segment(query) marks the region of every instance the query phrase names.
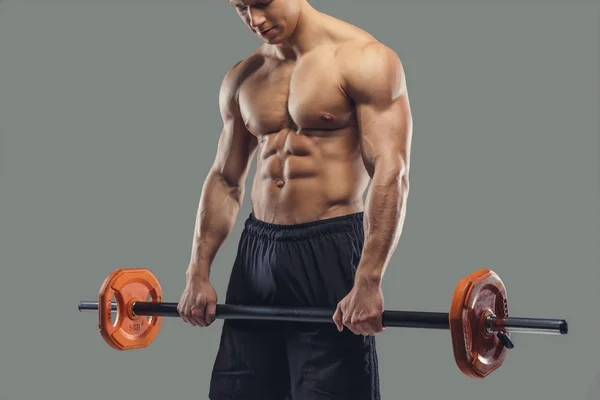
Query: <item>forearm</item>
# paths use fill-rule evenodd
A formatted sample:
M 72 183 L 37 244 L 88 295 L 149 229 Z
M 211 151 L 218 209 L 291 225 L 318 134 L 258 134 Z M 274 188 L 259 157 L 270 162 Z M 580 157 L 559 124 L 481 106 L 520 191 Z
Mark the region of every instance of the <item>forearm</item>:
M 218 250 L 233 229 L 243 199 L 244 191 L 243 186 L 234 186 L 228 183 L 221 173 L 212 170 L 207 177 L 204 185 L 199 203 L 194 230 L 191 259 L 187 272 L 188 277 L 193 276 L 202 279 L 209 280 L 212 262 Z
M 364 218 L 365 239 L 361 258 L 357 270 L 356 279 L 380 283 L 390 260 L 397 246 L 402 230 L 406 213 L 406 205 L 409 187 L 408 175 L 405 168 L 390 162 L 387 167 L 379 167 L 375 169 L 368 195 L 368 200 Z

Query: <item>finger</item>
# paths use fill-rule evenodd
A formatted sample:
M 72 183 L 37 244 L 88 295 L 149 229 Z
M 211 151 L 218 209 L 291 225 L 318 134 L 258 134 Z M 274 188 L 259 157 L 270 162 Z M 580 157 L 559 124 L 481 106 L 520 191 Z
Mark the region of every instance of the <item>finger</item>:
M 206 310 L 207 301 L 206 297 L 202 294 L 198 294 L 195 299 L 195 303 L 193 304 L 192 317 L 195 323 L 200 326 L 205 326 L 205 322 L 204 322 Z
M 192 324 L 192 321 L 190 321 L 191 314 L 188 306 L 185 300 L 183 300 L 180 307 L 180 315 L 183 321 L 186 323 Z
M 361 325 L 353 325 L 352 327 L 352 331 L 353 331 L 355 335 L 366 336 L 368 336 L 368 334 L 363 330 Z
M 216 300 L 212 300 L 207 304 L 206 311 L 206 316 L 205 321 L 207 326 L 213 323 L 216 317 Z
M 367 322 L 366 318 L 363 316 L 364 314 L 362 311 L 358 312 L 359 311 L 355 311 L 352 315 L 350 319 L 350 324 L 356 327 L 358 327 L 363 324 Z
M 191 315 L 191 319 L 195 324 L 197 326 L 205 327 L 204 318 L 204 313 L 197 307 L 195 307 L 192 311 Z
M 189 323 L 193 326 L 197 326 L 199 325 L 196 319 L 194 314 L 196 306 L 193 304 L 191 304 L 186 307 L 186 310 L 185 315 Z
M 353 334 L 357 335 L 361 334 L 356 330 L 356 328 L 351 322 L 351 318 L 347 316 L 346 316 L 343 321 L 343 325 L 347 327 Z
M 364 311 L 359 312 L 354 312 L 352 317 L 350 321 L 351 324 L 357 332 L 364 336 L 370 336 L 370 329 L 368 320 L 364 316 Z
M 369 332 L 367 327 L 368 325 L 368 323 L 364 322 L 357 322 L 351 325 L 353 326 L 353 327 L 356 332 L 358 332 L 358 334 L 365 336 L 369 336 Z
M 186 323 L 188 322 L 186 317 L 185 314 L 185 307 L 186 309 L 185 302 L 185 293 L 181 295 L 177 308 L 178 313 L 184 322 Z
M 376 334 L 376 332 L 370 323 L 364 323 L 360 325 L 362 329 L 366 334 L 368 336 L 375 336 Z
M 205 312 L 206 304 L 203 302 L 201 302 L 195 306 L 192 311 L 192 318 L 196 324 L 203 327 L 206 326 L 205 319 Z
M 178 302 L 177 311 L 179 315 L 182 319 L 183 321 L 187 323 L 186 319 L 184 315 L 184 308 L 182 303 L 181 300 L 179 304 Z
M 194 326 L 196 326 L 196 324 L 192 316 L 192 308 L 190 307 L 186 307 L 183 315 L 184 321 L 185 321 L 191 325 Z
M 354 331 L 356 335 L 368 336 L 367 332 L 362 328 L 362 325 L 358 325 L 352 325 L 353 333 Z
M 343 320 L 342 322 L 343 315 L 342 315 L 340 303 L 338 303 L 338 305 L 334 314 L 332 318 L 337 328 L 340 333 L 343 329 Z
M 383 323 L 382 315 L 378 315 L 372 322 L 371 325 L 376 333 L 377 333 L 381 332 L 385 330 L 385 326 L 384 328 Z

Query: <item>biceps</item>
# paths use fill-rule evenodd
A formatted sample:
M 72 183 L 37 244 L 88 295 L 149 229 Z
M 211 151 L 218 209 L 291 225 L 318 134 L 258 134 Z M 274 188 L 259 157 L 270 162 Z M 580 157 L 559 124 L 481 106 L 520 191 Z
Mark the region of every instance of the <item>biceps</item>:
M 367 104 L 357 106 L 361 144 L 363 160 L 368 171 L 372 175 L 380 161 L 390 168 L 404 170 L 408 169 L 410 158 L 410 151 L 412 135 L 412 118 L 407 97 L 403 95 L 386 107 L 378 107 Z
M 257 146 L 257 142 L 256 137 L 247 130 L 243 123 L 234 119 L 230 119 L 224 123 L 224 126 L 219 139 L 213 170 L 220 174 L 228 185 L 235 187 L 242 186 L 249 170 L 250 162 L 253 156 Z

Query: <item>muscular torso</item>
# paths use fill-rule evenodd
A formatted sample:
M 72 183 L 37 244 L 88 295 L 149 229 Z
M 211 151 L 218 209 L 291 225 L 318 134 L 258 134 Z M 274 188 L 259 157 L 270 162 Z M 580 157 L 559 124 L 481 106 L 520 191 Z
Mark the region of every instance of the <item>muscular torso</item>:
M 293 224 L 333 217 L 363 210 L 363 194 L 368 184 L 369 177 L 362 160 L 356 116 L 352 102 L 343 92 L 338 65 L 339 61 L 336 43 L 328 43 L 293 61 L 283 61 L 272 56 L 258 52 L 245 61 L 245 75 L 239 87 L 238 100 L 242 117 L 249 132 L 257 137 L 256 170 L 252 185 L 251 198 L 253 212 L 258 219 L 272 223 Z

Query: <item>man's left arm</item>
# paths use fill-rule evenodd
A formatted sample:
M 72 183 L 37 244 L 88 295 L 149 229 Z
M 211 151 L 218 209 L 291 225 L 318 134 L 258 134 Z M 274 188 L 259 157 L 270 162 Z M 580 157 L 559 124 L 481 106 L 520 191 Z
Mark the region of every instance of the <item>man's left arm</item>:
M 370 43 L 358 51 L 344 67 L 343 80 L 343 89 L 355 104 L 363 163 L 372 179 L 367 198 L 364 217 L 365 239 L 362 255 L 356 272 L 354 288 L 338 306 L 334 319 L 340 328 L 342 323 L 356 334 L 372 335 L 382 330 L 381 315 L 384 309 L 381 288 L 383 276 L 400 238 L 405 218 L 409 184 L 410 153 L 412 134 L 412 120 L 404 72 L 400 59 L 394 51 L 379 43 Z

